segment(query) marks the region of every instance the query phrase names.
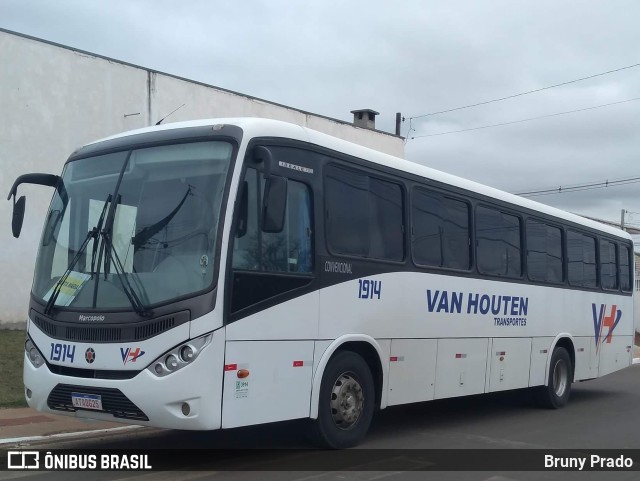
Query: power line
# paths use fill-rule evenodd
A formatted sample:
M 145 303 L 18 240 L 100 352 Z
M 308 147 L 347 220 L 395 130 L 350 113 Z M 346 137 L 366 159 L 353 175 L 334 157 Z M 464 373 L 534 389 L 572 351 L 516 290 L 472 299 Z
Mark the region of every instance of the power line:
M 628 178 L 613 180 L 607 180 L 593 183 L 581 184 L 564 187 L 560 186 L 555 188 L 545 189 L 527 192 L 523 192 L 515 194 L 525 197 L 530 197 L 566 193 L 614 187 L 626 185 L 640 182 L 640 177 L 631 177 L 633 178 Z
M 409 120 L 414 119 L 441 114 L 474 107 L 526 95 L 570 84 L 604 75 L 640 66 L 640 63 L 635 64 L 612 70 L 577 79 L 541 88 L 507 96 L 477 103 L 430 113 L 409 117 Z
M 604 104 L 580 109 L 555 113 L 541 116 L 494 124 L 459 130 L 442 132 L 411 137 L 411 139 L 415 139 L 429 137 L 445 135 L 456 133 L 465 132 L 484 129 L 520 123 L 547 118 L 563 115 L 579 112 L 596 109 L 613 105 L 625 103 L 640 100 L 640 97 Z

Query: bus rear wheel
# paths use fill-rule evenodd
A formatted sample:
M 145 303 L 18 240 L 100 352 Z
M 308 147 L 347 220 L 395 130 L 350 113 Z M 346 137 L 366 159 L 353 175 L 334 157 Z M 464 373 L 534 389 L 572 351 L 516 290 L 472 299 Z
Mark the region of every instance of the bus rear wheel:
M 573 368 L 570 356 L 567 350 L 563 347 L 557 347 L 552 354 L 549 371 L 548 382 L 546 386 L 540 386 L 535 389 L 536 400 L 540 406 L 551 409 L 557 409 L 563 407 L 568 403 L 573 379 Z
M 365 436 L 369 428 L 373 416 L 375 397 L 373 378 L 370 370 L 367 364 L 361 356 L 351 351 L 340 351 L 334 355 L 327 365 L 322 380 L 320 388 L 318 419 L 312 421 L 310 429 L 311 438 L 314 443 L 322 447 L 334 449 L 343 449 L 357 445 Z

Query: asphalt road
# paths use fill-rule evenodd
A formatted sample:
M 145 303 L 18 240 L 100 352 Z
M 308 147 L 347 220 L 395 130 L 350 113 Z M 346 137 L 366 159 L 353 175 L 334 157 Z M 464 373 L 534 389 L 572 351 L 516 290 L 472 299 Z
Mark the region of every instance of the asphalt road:
M 538 472 L 516 471 L 509 472 L 473 471 L 439 472 L 419 471 L 420 467 L 429 465 L 433 452 L 422 452 L 420 456 L 413 456 L 405 449 L 458 449 L 459 465 L 463 468 L 470 449 L 568 449 L 575 453 L 588 449 L 640 449 L 640 364 L 600 379 L 574 384 L 570 404 L 562 410 L 546 410 L 537 408 L 526 390 L 393 407 L 378 413 L 367 439 L 358 449 L 363 451 L 346 460 L 350 470 L 332 471 L 287 471 L 292 465 L 298 470 L 313 465 L 317 452 L 303 450 L 311 447 L 301 432 L 301 422 L 280 423 L 227 431 L 203 432 L 169 431 L 143 428 L 122 434 L 22 445 L 20 449 L 125 449 L 134 451 L 142 449 L 234 449 L 226 466 L 229 471 L 183 471 L 139 473 L 111 472 L 80 473 L 76 472 L 0 472 L 0 480 L 23 479 L 30 481 L 88 479 L 99 481 L 133 479 L 141 481 L 152 480 L 228 480 L 305 481 L 346 480 L 369 481 L 385 478 L 392 480 L 479 480 L 498 481 L 552 479 L 565 480 L 640 480 L 640 472 Z M 254 451 L 254 448 L 289 449 L 273 456 Z M 392 471 L 375 470 L 388 468 L 383 459 L 391 453 L 396 465 Z M 517 460 L 520 452 L 500 452 Z M 369 451 L 391 449 L 398 451 Z

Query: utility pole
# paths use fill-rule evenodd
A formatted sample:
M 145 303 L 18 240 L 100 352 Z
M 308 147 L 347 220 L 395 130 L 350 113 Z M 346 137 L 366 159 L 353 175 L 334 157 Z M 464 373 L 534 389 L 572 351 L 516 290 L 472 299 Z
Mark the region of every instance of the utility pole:
M 621 225 L 620 229 L 624 231 L 625 227 L 625 215 L 626 211 L 627 210 L 623 209 L 621 211 Z

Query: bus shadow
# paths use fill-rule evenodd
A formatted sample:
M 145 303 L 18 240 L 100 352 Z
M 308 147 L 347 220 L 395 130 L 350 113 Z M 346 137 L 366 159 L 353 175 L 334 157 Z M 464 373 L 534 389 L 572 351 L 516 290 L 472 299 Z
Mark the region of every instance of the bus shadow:
M 535 423 L 540 411 L 529 389 L 517 390 L 416 403 L 389 407 L 376 413 L 368 438 L 381 439 L 390 434 L 415 430 L 424 431 L 444 431 L 484 422 L 503 421 L 507 417 L 529 418 Z M 85 440 L 76 447 L 108 449 L 250 449 L 311 449 L 315 446 L 308 440 L 305 430 L 308 420 L 296 420 L 217 431 L 141 430 L 128 436 Z M 600 404 L 604 399 L 617 396 L 616 392 L 581 387 L 573 390 L 569 406 L 574 405 L 589 409 L 591 404 Z

